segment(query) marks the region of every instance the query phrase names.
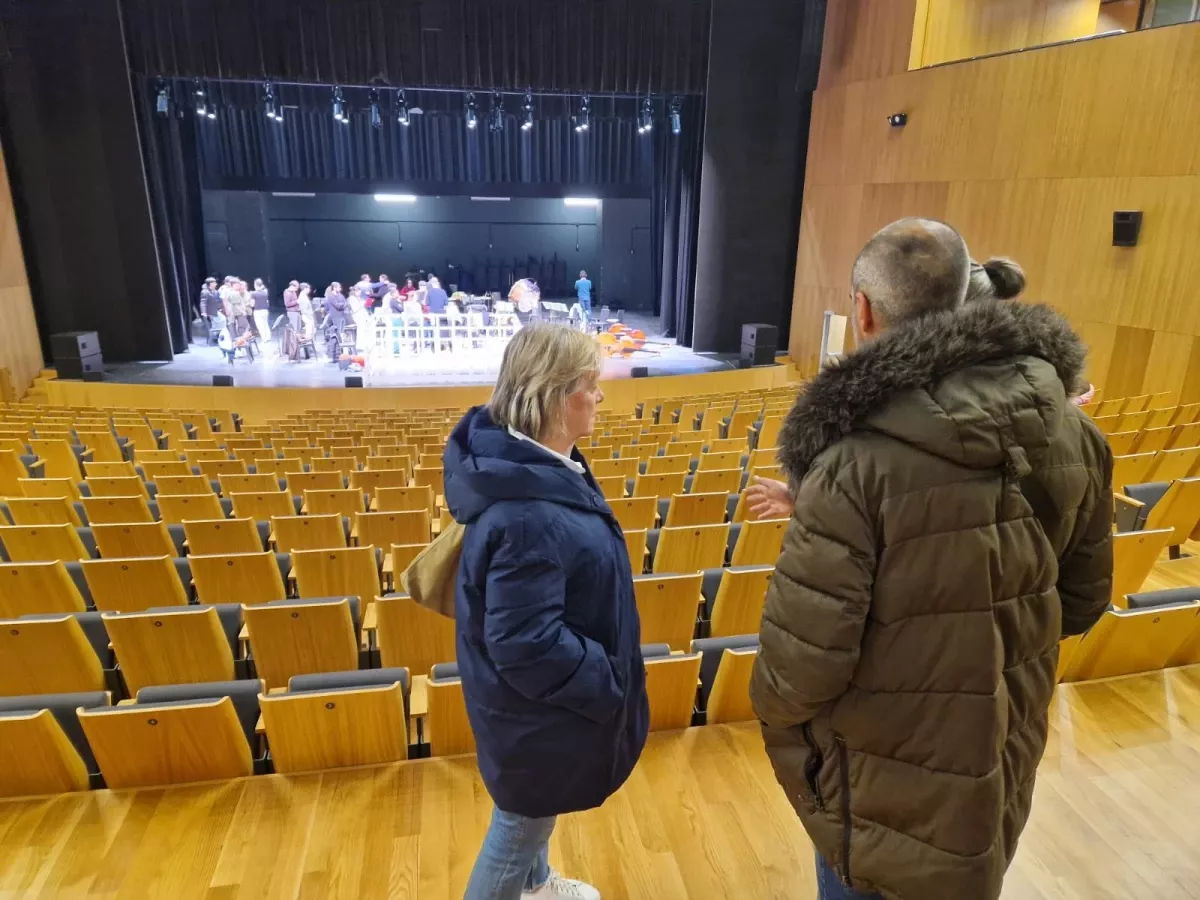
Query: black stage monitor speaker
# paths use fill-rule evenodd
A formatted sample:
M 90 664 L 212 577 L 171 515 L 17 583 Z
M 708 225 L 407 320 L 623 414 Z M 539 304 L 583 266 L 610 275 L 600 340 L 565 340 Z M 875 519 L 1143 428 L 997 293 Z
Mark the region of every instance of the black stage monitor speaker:
M 769 365 L 773 364 L 778 341 L 778 330 L 776 326 L 760 323 L 751 323 L 742 325 L 741 359 L 750 361 L 751 365 Z
M 101 382 L 104 378 L 103 370 L 96 371 L 84 371 L 82 374 L 82 380 L 86 382 Z
M 644 378 L 649 376 L 648 368 L 643 366 L 631 368 L 631 377 L 636 378 Z
M 94 331 L 78 331 L 53 334 L 50 338 L 50 345 L 58 377 L 65 379 L 80 379 L 91 373 L 103 373 L 104 367 L 98 336 Z
M 1113 246 L 1128 247 L 1137 246 L 1144 212 L 1139 211 L 1116 211 L 1113 215 Z
M 346 388 L 363 388 L 363 378 L 360 376 L 346 376 L 344 380 Z
M 213 386 L 226 386 L 230 387 L 234 386 L 234 380 L 232 375 L 215 375 L 211 377 Z

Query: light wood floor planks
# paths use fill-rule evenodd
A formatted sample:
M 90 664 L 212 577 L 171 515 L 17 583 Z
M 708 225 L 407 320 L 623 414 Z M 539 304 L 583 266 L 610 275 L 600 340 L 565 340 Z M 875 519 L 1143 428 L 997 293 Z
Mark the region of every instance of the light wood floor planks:
M 0 804 L 0 897 L 48 896 L 212 898 L 309 897 L 459 899 L 491 809 L 472 757 L 299 777 L 257 777 L 224 784 L 161 790 L 88 793 Z M 1039 778 L 1034 813 L 1006 886 L 1004 900 L 1189 900 L 1200 897 L 1200 832 L 1193 823 L 1200 804 L 1200 666 L 1060 688 L 1052 712 L 1052 735 Z M 601 809 L 563 818 L 552 843 L 552 860 L 563 872 L 595 882 L 607 900 L 810 898 L 815 893 L 810 845 L 773 779 L 755 725 L 717 726 L 653 735 L 631 781 Z

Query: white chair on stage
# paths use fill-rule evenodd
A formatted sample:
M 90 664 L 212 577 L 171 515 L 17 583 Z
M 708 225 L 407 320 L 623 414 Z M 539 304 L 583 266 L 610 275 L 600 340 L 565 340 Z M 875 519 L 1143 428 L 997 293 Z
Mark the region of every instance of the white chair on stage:
M 498 340 L 506 337 L 511 338 L 521 326 L 515 311 L 514 303 L 508 301 L 498 300 L 494 302 L 491 324 L 488 328 L 488 336 Z
M 425 314 L 420 302 L 410 294 L 408 299 L 404 302 L 404 311 L 401 317 L 402 323 L 402 339 L 412 345 L 414 355 L 422 350 L 425 341 Z

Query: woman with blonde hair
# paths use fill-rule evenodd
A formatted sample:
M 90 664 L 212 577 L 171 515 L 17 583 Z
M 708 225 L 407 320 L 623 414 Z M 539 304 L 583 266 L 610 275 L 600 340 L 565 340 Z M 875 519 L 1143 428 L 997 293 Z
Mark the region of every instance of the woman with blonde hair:
M 598 383 L 602 361 L 595 341 L 563 325 L 533 324 L 517 333 L 506 349 L 491 403 L 470 410 L 454 430 L 445 450 L 445 496 L 455 520 L 466 526 L 456 590 L 457 661 L 483 779 L 496 807 L 466 891 L 466 900 L 600 900 L 594 887 L 562 877 L 548 866 L 548 843 L 558 815 L 600 806 L 629 776 L 645 743 L 649 715 L 631 566 L 622 532 L 575 442 L 592 434 L 602 393 Z

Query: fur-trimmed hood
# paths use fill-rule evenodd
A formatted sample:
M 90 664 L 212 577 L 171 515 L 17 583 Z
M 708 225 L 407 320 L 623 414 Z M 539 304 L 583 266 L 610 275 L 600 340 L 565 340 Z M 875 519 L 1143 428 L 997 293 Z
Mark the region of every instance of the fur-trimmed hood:
M 900 440 L 971 467 L 987 468 L 1002 464 L 1007 449 L 1017 445 L 1028 452 L 1046 444 L 1061 423 L 1070 394 L 1079 391 L 1087 349 L 1065 320 L 1048 306 L 1015 302 L 978 302 L 952 311 L 928 315 L 890 330 L 823 371 L 802 390 L 781 431 L 779 459 L 793 486 L 799 483 L 817 456 L 857 428 L 886 432 Z

